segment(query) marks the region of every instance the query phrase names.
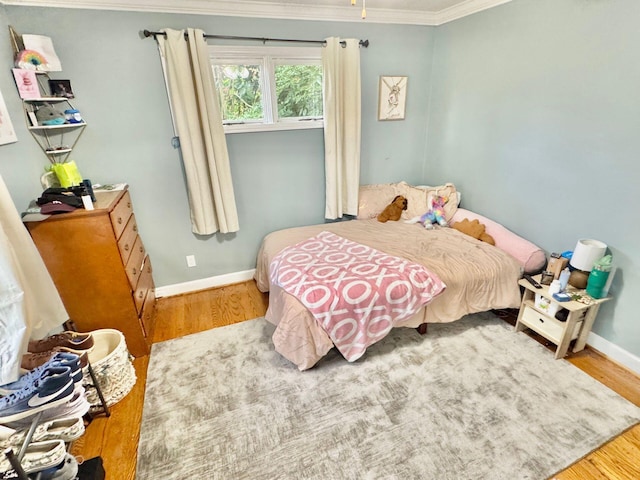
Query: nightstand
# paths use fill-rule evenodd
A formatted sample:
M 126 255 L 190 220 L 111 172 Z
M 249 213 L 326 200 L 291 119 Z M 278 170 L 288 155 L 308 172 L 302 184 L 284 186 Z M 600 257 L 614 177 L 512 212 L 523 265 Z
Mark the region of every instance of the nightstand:
M 555 359 L 563 358 L 567 353 L 571 341 L 576 339 L 573 352 L 581 351 L 585 346 L 588 334 L 591 330 L 601 304 L 612 298 L 593 299 L 582 290 L 577 290 L 569 287 L 566 293 L 582 295 L 583 301 L 556 302 L 549 292 L 549 285 L 543 285 L 539 290 L 526 280 L 522 279 L 517 283 L 524 288 L 524 292 L 515 328 L 516 332 L 529 328 L 536 332 L 557 345 Z M 548 312 L 536 306 L 535 298 L 536 294 L 553 301 L 559 308 L 568 310 L 568 315 L 565 321 L 560 321 Z M 541 276 L 539 275 L 534 277 L 536 281 L 540 282 Z

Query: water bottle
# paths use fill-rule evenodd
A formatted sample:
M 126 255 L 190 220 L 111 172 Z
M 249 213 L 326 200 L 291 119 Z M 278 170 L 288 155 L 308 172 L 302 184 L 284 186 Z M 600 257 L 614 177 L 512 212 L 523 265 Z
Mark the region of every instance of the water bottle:
M 610 267 L 604 267 L 596 265 L 592 270 L 589 276 L 586 289 L 586 293 L 593 298 L 598 299 L 605 297 L 604 288 L 607 282 L 610 272 Z
M 564 292 L 566 289 L 569 279 L 570 275 L 570 271 L 568 267 L 566 267 L 561 273 L 559 278 L 560 286 L 560 292 Z

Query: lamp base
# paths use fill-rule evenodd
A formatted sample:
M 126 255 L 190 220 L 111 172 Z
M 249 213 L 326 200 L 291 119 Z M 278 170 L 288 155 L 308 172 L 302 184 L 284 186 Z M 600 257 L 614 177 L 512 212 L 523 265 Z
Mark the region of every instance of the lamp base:
M 584 289 L 586 288 L 590 272 L 588 272 L 581 270 L 576 269 L 572 271 L 568 281 L 569 284 L 577 289 Z

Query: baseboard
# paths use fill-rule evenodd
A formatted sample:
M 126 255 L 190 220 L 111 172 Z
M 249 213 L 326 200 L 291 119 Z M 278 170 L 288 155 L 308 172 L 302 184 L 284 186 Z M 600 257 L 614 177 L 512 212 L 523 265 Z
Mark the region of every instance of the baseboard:
M 246 281 L 254 278 L 255 269 L 237 272 L 211 277 L 170 285 L 160 287 L 156 287 L 155 292 L 157 298 L 178 295 L 197 291 Z
M 640 375 L 640 358 L 592 332 L 587 336 L 587 344 L 596 350 L 602 353 L 615 362 L 639 375 Z

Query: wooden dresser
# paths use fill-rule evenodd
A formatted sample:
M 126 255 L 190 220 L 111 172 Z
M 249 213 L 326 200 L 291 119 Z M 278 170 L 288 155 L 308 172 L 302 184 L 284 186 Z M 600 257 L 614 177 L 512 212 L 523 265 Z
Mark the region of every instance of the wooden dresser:
M 95 210 L 90 211 L 79 209 L 73 212 L 53 215 L 45 220 L 25 223 L 51 275 L 69 315 L 79 331 L 85 332 L 105 328 L 117 329 L 124 334 L 129 352 L 136 357 L 147 355 L 150 349 L 154 318 L 155 294 L 151 263 L 138 232 L 129 190 L 96 192 Z

